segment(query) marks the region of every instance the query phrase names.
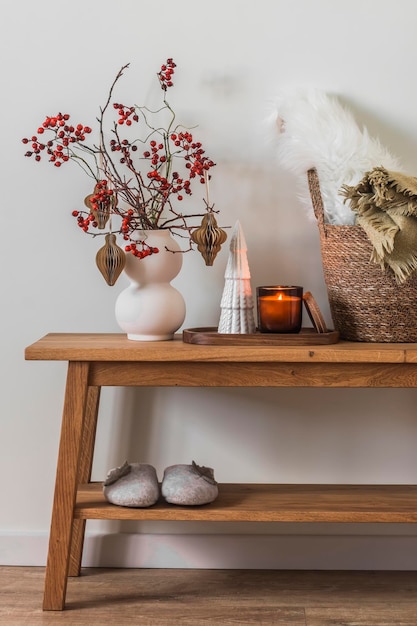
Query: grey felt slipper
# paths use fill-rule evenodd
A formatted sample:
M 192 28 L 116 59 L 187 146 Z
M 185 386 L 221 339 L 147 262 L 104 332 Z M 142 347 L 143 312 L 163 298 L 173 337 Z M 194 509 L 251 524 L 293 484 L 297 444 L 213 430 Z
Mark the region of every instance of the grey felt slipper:
M 192 465 L 179 464 L 170 466 L 165 469 L 162 483 L 161 492 L 166 501 L 173 504 L 182 505 L 198 505 L 207 504 L 214 501 L 218 495 L 218 485 L 214 478 L 214 474 L 213 469 L 199 466 L 193 460 Z
M 139 508 L 152 506 L 158 501 L 160 492 L 157 475 L 155 469 L 152 465 L 139 463 L 130 463 L 125 462 L 122 466 L 110 470 L 103 485 L 103 493 L 107 501 L 115 505 Z

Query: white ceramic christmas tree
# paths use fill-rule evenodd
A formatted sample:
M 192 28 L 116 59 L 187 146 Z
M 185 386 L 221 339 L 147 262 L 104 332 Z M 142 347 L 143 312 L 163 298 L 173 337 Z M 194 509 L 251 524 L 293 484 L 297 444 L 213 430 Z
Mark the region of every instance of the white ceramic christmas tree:
M 230 250 L 225 273 L 225 284 L 221 301 L 221 314 L 218 329 L 219 333 L 249 334 L 254 333 L 256 328 L 253 314 L 254 304 L 250 280 L 250 272 L 247 257 L 247 246 L 241 225 L 238 220 L 234 227 L 230 243 Z

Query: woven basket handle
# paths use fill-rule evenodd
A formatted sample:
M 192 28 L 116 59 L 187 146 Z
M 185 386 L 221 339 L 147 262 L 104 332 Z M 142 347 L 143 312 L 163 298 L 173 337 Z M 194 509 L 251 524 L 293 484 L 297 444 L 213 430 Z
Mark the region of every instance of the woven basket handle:
M 325 231 L 324 214 L 324 209 L 322 195 L 321 195 L 319 179 L 317 173 L 316 169 L 310 169 L 307 173 L 309 189 L 313 207 L 314 213 L 318 222 L 319 229 Z

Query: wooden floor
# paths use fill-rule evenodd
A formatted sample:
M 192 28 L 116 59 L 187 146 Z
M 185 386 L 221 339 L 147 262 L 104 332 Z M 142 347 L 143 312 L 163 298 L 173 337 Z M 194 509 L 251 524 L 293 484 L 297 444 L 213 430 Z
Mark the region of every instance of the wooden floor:
M 288 626 L 417 626 L 417 572 L 342 572 L 195 570 L 145 570 L 85 569 L 81 577 L 69 580 L 66 611 L 60 612 L 41 612 L 44 575 L 44 568 L 16 567 L 1 567 L 0 572 L 0 624 L 10 626 L 67 625 L 108 626 L 215 626 L 277 625 Z

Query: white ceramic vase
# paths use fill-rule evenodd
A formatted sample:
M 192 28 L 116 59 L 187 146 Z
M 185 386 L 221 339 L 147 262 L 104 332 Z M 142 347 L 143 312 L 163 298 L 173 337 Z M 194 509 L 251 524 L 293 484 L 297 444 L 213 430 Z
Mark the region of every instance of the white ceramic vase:
M 116 319 L 121 329 L 127 333 L 128 339 L 140 341 L 152 341 L 171 340 L 185 319 L 185 302 L 179 291 L 173 287 L 170 283 L 178 274 L 182 266 L 183 257 L 178 244 L 167 229 L 146 231 L 146 245 L 158 248 L 159 252 L 140 259 L 130 253 L 126 253 L 126 265 L 124 270 L 132 283 L 118 296 L 115 309 Z

